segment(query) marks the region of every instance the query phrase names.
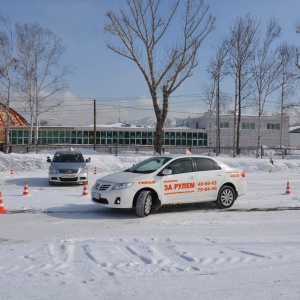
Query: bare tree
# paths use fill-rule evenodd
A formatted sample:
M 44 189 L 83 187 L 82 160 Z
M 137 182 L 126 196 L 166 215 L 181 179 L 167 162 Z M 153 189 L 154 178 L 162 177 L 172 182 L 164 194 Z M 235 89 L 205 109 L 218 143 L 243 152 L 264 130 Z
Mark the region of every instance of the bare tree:
M 54 35 L 51 31 L 43 28 L 38 24 L 20 24 L 16 23 L 16 38 L 18 51 L 20 80 L 19 84 L 21 95 L 25 102 L 30 107 L 31 123 L 31 132 L 30 141 L 32 141 L 32 133 L 34 125 L 35 127 L 35 144 L 38 144 L 38 131 L 39 117 L 44 113 L 49 111 L 62 104 L 63 100 L 54 100 L 50 98 L 55 94 L 58 94 L 67 88 L 65 78 L 71 71 L 68 66 L 60 66 L 60 61 L 66 49 L 61 40 Z
M 156 126 L 155 152 L 161 153 L 163 137 L 163 126 L 168 113 L 169 97 L 185 80 L 191 76 L 194 68 L 198 65 L 197 56 L 200 46 L 209 33 L 213 30 L 214 26 L 215 18 L 209 14 L 209 7 L 205 5 L 204 0 L 188 0 L 184 1 L 178 0 L 174 1 L 166 16 L 162 15 L 162 0 L 126 0 L 128 11 L 120 10 L 120 16 L 110 11 L 107 14 L 109 21 L 104 27 L 104 31 L 118 38 L 120 42 L 121 46 L 116 46 L 109 42 L 107 44 L 108 48 L 118 54 L 135 62 L 145 79 L 150 93 L 157 121 Z M 177 27 L 176 19 L 182 3 L 183 9 L 181 23 L 182 28 Z M 174 40 L 169 38 L 171 24 L 176 30 Z M 159 93 L 162 93 L 162 101 L 159 100 Z M 165 41 L 165 47 L 161 45 L 164 37 Z
M 296 48 L 285 43 L 280 45 L 278 49 L 280 66 L 279 74 L 280 78 L 279 77 L 280 83 L 280 114 L 281 118 L 280 127 L 281 134 L 280 135 L 280 147 L 283 148 L 283 119 L 285 114 L 287 110 L 295 107 L 299 107 L 299 103 L 290 103 L 289 100 L 290 96 L 294 94 L 295 88 L 298 81 L 299 83 L 299 71 L 295 67 L 295 62 L 297 59 L 297 55 Z
M 227 93 L 220 91 L 220 112 L 221 110 L 220 114 L 223 111 L 228 111 L 232 105 L 233 101 L 232 96 L 231 96 Z
M 296 49 L 296 65 L 300 70 L 299 57 L 299 52 L 297 47 Z M 300 22 L 296 24 L 296 31 L 299 35 L 300 34 Z
M 253 76 L 256 86 L 256 90 L 258 98 L 257 100 L 258 116 L 258 126 L 257 147 L 256 156 L 259 157 L 259 151 L 261 147 L 261 118 L 263 114 L 266 101 L 269 95 L 279 88 L 278 75 L 279 75 L 280 65 L 276 52 L 271 50 L 271 46 L 274 41 L 280 36 L 281 30 L 278 20 L 274 18 L 270 18 L 267 24 L 267 28 L 262 40 L 260 39 L 255 51 L 254 58 L 252 62 L 252 68 Z
M 224 72 L 222 72 L 222 67 L 224 64 L 226 57 L 228 53 L 228 42 L 225 38 L 218 46 L 215 55 L 215 57 L 211 60 L 207 71 L 211 74 L 211 77 L 214 82 L 214 85 L 216 89 L 215 96 L 216 94 L 216 106 L 215 104 L 216 110 L 216 154 L 217 156 L 220 152 L 220 82 L 224 76 Z
M 217 85 L 215 77 L 212 76 L 211 81 L 210 79 L 209 84 L 203 84 L 202 88 L 204 92 L 205 101 L 208 105 L 209 109 L 209 117 L 208 136 L 208 155 L 210 155 L 213 144 L 212 139 L 214 126 L 213 125 L 213 121 L 215 121 L 215 117 L 212 116 L 216 114 L 216 109 L 215 111 L 216 105 L 215 97 L 216 91 L 216 85 Z
M 6 144 L 10 145 L 10 128 L 11 124 L 10 119 L 10 107 L 12 98 L 13 88 L 16 82 L 14 74 L 17 62 L 17 60 L 14 56 L 13 27 L 11 21 L 7 18 L 0 16 L 0 25 L 1 29 L 0 34 L 0 81 L 1 85 L 0 96 L 1 102 L 5 105 L 6 123 L 6 133 L 5 141 L 6 139 Z
M 237 17 L 230 28 L 229 45 L 229 58 L 226 67 L 229 71 L 234 79 L 235 85 L 234 125 L 233 156 L 237 153 L 239 154 L 239 142 L 240 134 L 239 135 L 242 107 L 242 101 L 248 97 L 252 92 L 251 84 L 252 76 L 251 67 L 250 65 L 253 58 L 254 52 L 257 45 L 259 22 L 256 18 L 248 14 L 243 17 Z M 236 111 L 238 115 L 236 117 Z

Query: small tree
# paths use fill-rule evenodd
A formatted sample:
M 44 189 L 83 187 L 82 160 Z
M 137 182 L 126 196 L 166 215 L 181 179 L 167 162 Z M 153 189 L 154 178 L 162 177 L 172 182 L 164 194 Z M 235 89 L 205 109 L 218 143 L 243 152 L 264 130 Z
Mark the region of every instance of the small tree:
M 145 79 L 150 93 L 157 121 L 156 126 L 155 152 L 161 153 L 162 149 L 163 135 L 163 126 L 168 113 L 169 96 L 188 78 L 192 75 L 193 69 L 198 65 L 197 56 L 200 46 L 209 33 L 213 30 L 215 18 L 208 14 L 209 7 L 205 5 L 204 0 L 188 0 L 184 1 L 178 0 L 174 1 L 166 16 L 162 16 L 162 7 L 161 0 L 126 0 L 128 11 L 122 10 L 118 16 L 110 10 L 107 14 L 109 21 L 104 27 L 104 31 L 118 38 L 121 43 L 121 48 L 109 42 L 107 44 L 108 48 L 118 54 L 135 62 Z M 175 20 L 182 3 L 183 9 L 181 23 L 182 28 L 176 28 Z M 170 40 L 168 36 L 170 32 L 171 23 L 175 28 L 175 40 Z M 164 37 L 165 39 L 165 48 L 161 46 Z M 159 93 L 162 93 L 162 102 L 159 101 Z
M 299 55 L 299 51 L 297 47 L 296 52 L 296 65 L 300 70 Z M 296 31 L 299 35 L 300 34 L 300 22 L 296 24 Z
M 209 117 L 208 136 L 208 155 L 210 155 L 213 144 L 212 139 L 214 126 L 213 125 L 213 121 L 216 119 L 212 116 L 217 112 L 215 111 L 216 103 L 215 99 L 216 87 L 217 84 L 215 79 L 212 75 L 212 78 L 210 78 L 209 84 L 203 84 L 202 88 L 204 92 L 205 101 L 207 104 L 209 108 Z
M 263 114 L 266 101 L 269 95 L 279 88 L 278 78 L 280 67 L 280 61 L 275 51 L 271 51 L 271 46 L 274 41 L 280 36 L 281 30 L 278 20 L 272 17 L 268 22 L 266 31 L 264 36 L 262 40 L 260 39 L 257 47 L 254 54 L 252 64 L 252 70 L 253 76 L 256 86 L 256 91 L 258 98 L 257 109 L 258 107 L 258 129 L 257 146 L 256 157 L 260 156 L 259 155 L 259 151 L 261 147 L 261 118 Z
M 256 46 L 257 46 L 257 42 L 259 22 L 256 18 L 246 14 L 245 17 L 237 17 L 230 28 L 229 45 L 229 52 L 228 54 L 229 58 L 227 68 L 234 79 L 235 85 L 234 125 L 233 156 L 239 153 L 240 126 L 242 106 L 242 101 L 248 97 L 251 92 L 251 88 L 250 84 L 252 79 L 251 64 Z
M 13 92 L 13 88 L 16 83 L 15 77 L 12 72 L 16 72 L 17 60 L 14 56 L 14 52 L 13 27 L 10 20 L 0 15 L 0 29 L 1 27 L 0 36 L 0 91 L 0 96 L 1 102 L 5 105 L 6 111 L 6 143 L 9 144 L 10 142 L 10 112 L 10 108 L 12 97 Z
M 16 24 L 16 38 L 18 49 L 20 80 L 19 89 L 26 105 L 29 106 L 31 118 L 31 134 L 30 139 L 32 142 L 32 133 L 34 125 L 35 127 L 35 144 L 38 144 L 38 130 L 39 116 L 62 104 L 63 100 L 50 100 L 50 97 L 62 91 L 68 87 L 64 79 L 71 71 L 68 66 L 60 66 L 60 61 L 66 49 L 61 40 L 54 35 L 51 31 L 43 28 L 38 24 Z
M 225 38 L 218 46 L 217 50 L 213 59 L 211 60 L 207 71 L 209 72 L 214 83 L 213 85 L 215 86 L 216 92 L 215 90 L 216 99 L 215 103 L 216 113 L 216 154 L 217 156 L 220 152 L 220 82 L 222 79 L 224 75 L 222 71 L 222 67 L 226 58 L 228 51 L 228 42 Z
M 281 118 L 280 127 L 280 147 L 283 148 L 283 121 L 284 115 L 288 109 L 293 108 L 296 106 L 299 107 L 299 103 L 295 104 L 289 103 L 290 96 L 294 94 L 295 89 L 300 77 L 298 70 L 295 66 L 295 62 L 297 59 L 296 47 L 284 43 L 279 46 L 278 50 L 279 56 L 278 54 L 278 58 L 280 65 L 279 73 L 280 95 L 280 114 Z

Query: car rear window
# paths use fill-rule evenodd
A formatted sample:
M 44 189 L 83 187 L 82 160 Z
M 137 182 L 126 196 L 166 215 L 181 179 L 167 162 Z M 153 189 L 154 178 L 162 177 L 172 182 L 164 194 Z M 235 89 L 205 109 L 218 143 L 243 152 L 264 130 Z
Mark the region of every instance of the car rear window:
M 194 158 L 196 165 L 196 171 L 206 171 L 215 170 L 219 170 L 222 168 L 216 162 L 208 158 Z

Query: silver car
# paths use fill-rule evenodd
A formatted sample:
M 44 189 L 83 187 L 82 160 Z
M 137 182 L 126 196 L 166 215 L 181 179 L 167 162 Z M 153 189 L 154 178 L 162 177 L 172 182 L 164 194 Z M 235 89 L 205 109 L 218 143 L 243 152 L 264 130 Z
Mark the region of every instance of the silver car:
M 84 159 L 82 154 L 80 151 L 70 150 L 58 150 L 54 155 L 52 161 L 49 156 L 46 161 L 51 163 L 49 170 L 49 185 L 53 185 L 56 183 L 83 183 L 88 182 L 88 168 L 86 163 L 90 162 L 90 158 L 85 160 Z

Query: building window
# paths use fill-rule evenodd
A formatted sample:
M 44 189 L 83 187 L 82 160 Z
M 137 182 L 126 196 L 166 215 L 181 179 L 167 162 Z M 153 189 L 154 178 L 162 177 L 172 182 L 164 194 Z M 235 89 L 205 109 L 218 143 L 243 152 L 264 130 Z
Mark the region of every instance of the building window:
M 227 128 L 228 130 L 229 126 L 229 122 L 220 122 L 220 128 Z
M 242 129 L 251 130 L 251 129 L 254 130 L 255 128 L 255 123 L 242 123 Z
M 96 144 L 107 145 L 117 144 L 124 145 L 154 145 L 155 141 L 155 132 L 151 131 L 142 131 L 144 132 L 135 131 L 131 132 L 127 131 L 96 131 Z M 86 145 L 94 143 L 94 131 L 84 131 L 60 130 L 62 131 L 54 130 L 41 130 L 39 133 L 39 144 L 49 144 L 53 145 L 58 144 L 71 144 L 69 143 L 80 145 L 84 144 Z M 164 145 L 193 146 L 207 146 L 207 134 L 202 132 L 170 132 L 164 132 Z M 11 130 L 11 144 L 29 144 L 29 134 L 30 130 Z M 33 141 L 35 136 L 35 132 L 32 132 Z
M 280 124 L 278 123 L 274 124 L 268 123 L 267 125 L 267 129 L 270 130 L 280 130 Z

